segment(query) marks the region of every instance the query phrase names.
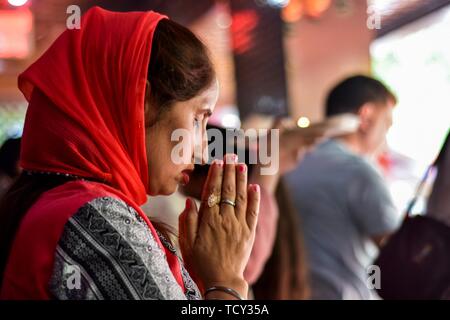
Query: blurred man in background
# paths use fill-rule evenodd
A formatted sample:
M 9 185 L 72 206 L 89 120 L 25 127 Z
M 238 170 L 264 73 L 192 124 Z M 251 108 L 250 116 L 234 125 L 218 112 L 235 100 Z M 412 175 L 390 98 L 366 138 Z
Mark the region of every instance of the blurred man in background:
M 364 76 L 355 76 L 345 80 L 332 89 L 326 101 L 326 117 L 348 113 L 357 114 L 360 120 L 360 125 L 356 132 L 328 140 L 307 156 L 298 168 L 290 175 L 289 180 L 296 208 L 303 222 L 305 242 L 310 270 L 311 295 L 313 299 L 370 299 L 375 297 L 367 283 L 368 275 L 366 269 L 372 262 L 376 252 L 375 244 L 379 246 L 398 226 L 398 215 L 389 193 L 381 176 L 369 160 L 385 142 L 386 135 L 392 123 L 392 110 L 397 101 L 394 96 L 380 81 Z

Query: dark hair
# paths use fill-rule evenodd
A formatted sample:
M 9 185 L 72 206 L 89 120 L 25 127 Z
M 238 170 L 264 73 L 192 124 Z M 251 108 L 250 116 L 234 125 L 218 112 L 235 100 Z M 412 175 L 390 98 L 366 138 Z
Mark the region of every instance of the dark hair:
M 190 30 L 171 20 L 167 19 L 163 19 L 157 25 L 153 40 L 151 56 L 148 71 L 148 79 L 150 83 L 150 96 L 152 104 L 156 106 L 162 111 L 176 102 L 189 100 L 197 95 L 211 84 L 215 76 L 215 72 L 206 47 Z
M 186 101 L 197 95 L 211 83 L 214 77 L 214 71 L 205 46 L 190 30 L 171 20 L 165 19 L 160 21 L 156 27 L 152 44 L 152 52 L 149 65 L 149 80 L 151 87 L 151 99 L 160 109 L 170 107 L 175 101 Z M 28 210 L 43 193 L 74 179 L 66 177 L 29 174 L 23 172 L 0 202 L 0 287 L 2 282 L 4 272 L 15 235 L 22 219 Z M 161 223 L 156 222 L 154 226 L 168 238 L 167 234 L 171 231 Z
M 344 113 L 357 113 L 364 104 L 369 102 L 386 104 L 389 101 L 396 103 L 397 100 L 394 94 L 381 82 L 373 78 L 362 75 L 357 75 L 348 78 L 342 81 L 331 90 L 326 100 L 326 115 L 327 117 Z
M 6 140 L 0 149 L 0 172 L 5 174 L 12 178 L 17 177 L 19 173 L 17 164 L 18 164 L 20 153 L 21 138 L 11 138 Z

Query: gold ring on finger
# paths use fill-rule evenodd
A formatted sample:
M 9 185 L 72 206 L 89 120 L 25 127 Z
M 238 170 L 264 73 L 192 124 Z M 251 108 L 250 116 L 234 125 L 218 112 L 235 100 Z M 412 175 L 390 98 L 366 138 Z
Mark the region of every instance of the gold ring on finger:
M 207 204 L 209 208 L 210 208 L 220 203 L 220 196 L 217 195 L 213 193 L 208 197 L 207 202 Z

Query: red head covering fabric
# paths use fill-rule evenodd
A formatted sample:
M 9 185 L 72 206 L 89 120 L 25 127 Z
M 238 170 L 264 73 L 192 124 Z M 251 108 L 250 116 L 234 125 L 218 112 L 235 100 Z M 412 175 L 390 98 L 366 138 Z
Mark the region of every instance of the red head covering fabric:
M 147 73 L 151 51 L 153 34 L 158 22 L 166 16 L 152 12 L 132 12 L 124 13 L 112 12 L 96 7 L 87 12 L 82 18 L 80 29 L 66 30 L 38 60 L 19 76 L 19 88 L 30 103 L 25 123 L 20 163 L 23 168 L 29 170 L 66 173 L 103 181 L 117 189 L 141 206 L 146 200 L 146 188 L 148 184 L 147 162 L 145 148 L 144 101 Z M 42 97 L 41 93 L 46 96 L 52 103 Z

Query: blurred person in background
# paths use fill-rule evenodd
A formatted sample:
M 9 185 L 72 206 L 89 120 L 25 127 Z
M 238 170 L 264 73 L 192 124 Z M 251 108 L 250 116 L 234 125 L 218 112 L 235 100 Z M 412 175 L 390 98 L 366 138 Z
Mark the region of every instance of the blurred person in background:
M 392 124 L 392 111 L 397 99 L 381 82 L 366 76 L 358 75 L 346 79 L 338 84 L 329 92 L 326 102 L 326 117 L 348 113 L 357 114 L 361 124 L 356 132 L 331 139 L 321 144 L 312 152 L 308 154 L 300 165 L 289 177 L 289 184 L 292 190 L 296 208 L 301 217 L 309 266 L 312 299 L 369 299 L 377 297 L 366 284 L 368 276 L 366 269 L 374 260 L 376 253 L 376 246 L 381 246 L 386 239 L 398 226 L 399 222 L 395 207 L 381 175 L 371 160 L 383 144 L 387 133 Z
M 279 182 L 275 193 L 279 214 L 275 240 L 271 254 L 266 263 L 262 272 L 255 283 L 251 286 L 256 300 L 306 300 L 310 298 L 310 294 L 308 274 L 308 265 L 307 261 L 301 222 L 293 205 L 291 193 L 283 177 Z
M 8 138 L 0 148 L 0 200 L 2 197 L 10 187 L 14 181 L 20 174 L 21 170 L 19 164 L 20 150 L 21 138 Z

